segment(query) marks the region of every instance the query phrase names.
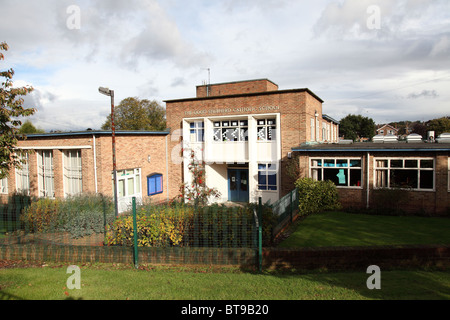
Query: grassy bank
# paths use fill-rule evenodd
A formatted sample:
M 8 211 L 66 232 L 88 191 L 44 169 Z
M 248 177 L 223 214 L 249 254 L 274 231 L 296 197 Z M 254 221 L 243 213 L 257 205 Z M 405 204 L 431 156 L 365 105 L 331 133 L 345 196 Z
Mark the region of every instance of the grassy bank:
M 130 266 L 105 265 L 97 266 L 90 266 L 81 266 L 81 289 L 68 289 L 65 284 L 69 276 L 66 272 L 67 266 L 53 267 L 49 266 L 36 268 L 16 268 L 0 269 L 0 298 L 5 299 L 38 299 L 51 300 L 74 299 L 98 300 L 251 300 L 327 300 L 406 299 L 410 300 L 421 299 L 450 299 L 450 271 L 386 271 L 381 273 L 381 290 L 369 290 L 366 285 L 369 275 L 363 272 L 288 274 L 267 273 L 259 274 L 246 273 L 236 269 L 211 270 L 207 268 L 188 269 L 179 267 L 166 268 L 145 267 L 137 271 Z
M 413 245 L 436 244 L 450 244 L 450 219 L 446 218 L 437 218 L 406 216 L 389 216 L 373 215 L 353 214 L 341 212 L 325 212 L 323 213 L 310 215 L 295 224 L 290 231 L 292 232 L 287 239 L 282 242 L 279 247 L 296 247 L 339 246 L 391 245 Z

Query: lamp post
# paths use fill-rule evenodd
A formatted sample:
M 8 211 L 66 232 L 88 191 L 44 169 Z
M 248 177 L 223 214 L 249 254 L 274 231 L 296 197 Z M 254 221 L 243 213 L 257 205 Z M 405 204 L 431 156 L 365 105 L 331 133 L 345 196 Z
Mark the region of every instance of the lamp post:
M 118 217 L 118 206 L 117 185 L 117 181 L 116 160 L 115 139 L 115 134 L 114 113 L 114 90 L 110 90 L 109 88 L 99 87 L 99 89 L 98 89 L 100 93 L 111 97 L 111 118 L 112 140 L 112 151 L 113 169 L 114 191 L 115 216 Z

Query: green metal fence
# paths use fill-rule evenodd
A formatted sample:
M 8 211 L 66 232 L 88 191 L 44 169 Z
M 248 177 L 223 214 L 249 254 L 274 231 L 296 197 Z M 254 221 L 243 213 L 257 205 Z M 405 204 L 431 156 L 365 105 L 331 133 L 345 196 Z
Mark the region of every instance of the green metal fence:
M 271 205 L 273 212 L 276 219 L 275 225 L 273 229 L 273 235 L 275 236 L 289 224 L 292 223 L 298 211 L 299 206 L 299 202 L 298 189 L 296 188 L 290 192 L 280 199 Z
M 147 204 L 130 207 L 130 211 L 115 217 L 112 199 L 97 195 L 85 195 L 62 200 L 50 199 L 40 199 L 32 200 L 27 197 L 17 197 L 11 202 L 0 206 L 0 259 L 21 259 L 45 261 L 86 262 L 99 262 L 173 264 L 207 264 L 253 266 L 260 267 L 262 241 L 270 241 L 266 231 L 263 236 L 264 216 L 272 213 L 263 209 L 261 204 L 250 204 L 244 207 L 217 205 L 198 208 L 182 204 L 173 204 L 157 205 Z M 264 230 L 271 230 L 271 226 L 266 226 Z

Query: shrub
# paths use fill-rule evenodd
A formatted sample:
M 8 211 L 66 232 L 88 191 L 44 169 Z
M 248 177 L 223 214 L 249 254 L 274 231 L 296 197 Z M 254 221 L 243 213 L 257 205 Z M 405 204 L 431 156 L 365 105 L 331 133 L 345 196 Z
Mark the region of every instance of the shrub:
M 68 232 L 72 238 L 78 238 L 90 235 L 94 233 L 100 233 L 104 232 L 105 226 L 114 220 L 114 214 L 111 200 L 107 198 L 97 195 L 81 195 L 62 199 L 52 199 L 42 198 L 35 202 L 25 209 L 21 217 L 21 221 L 25 224 L 25 228 L 27 232 L 37 233 L 48 232 Z
M 299 193 L 299 205 L 300 215 L 314 214 L 323 211 L 339 210 L 341 207 L 336 187 L 332 181 L 319 181 L 309 178 L 300 178 L 295 183 Z
M 220 205 L 203 206 L 196 208 L 191 205 L 176 204 L 171 206 L 155 205 L 142 207 L 137 212 L 138 246 L 159 247 L 173 246 L 186 247 L 245 247 L 252 246 L 255 240 L 254 216 L 253 211 L 254 205 L 250 204 L 241 208 L 231 208 Z M 106 235 L 106 245 L 120 245 L 133 246 L 133 220 L 131 215 L 120 217 L 109 226 Z M 273 224 L 275 219 L 269 206 L 263 206 L 263 243 L 267 246 L 271 241 Z

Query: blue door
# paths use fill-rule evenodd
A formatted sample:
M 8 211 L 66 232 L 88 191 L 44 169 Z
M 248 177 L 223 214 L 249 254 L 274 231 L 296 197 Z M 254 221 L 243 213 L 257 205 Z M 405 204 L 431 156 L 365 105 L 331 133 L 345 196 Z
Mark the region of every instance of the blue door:
M 248 202 L 249 197 L 248 180 L 248 169 L 228 169 L 228 200 L 235 202 Z

